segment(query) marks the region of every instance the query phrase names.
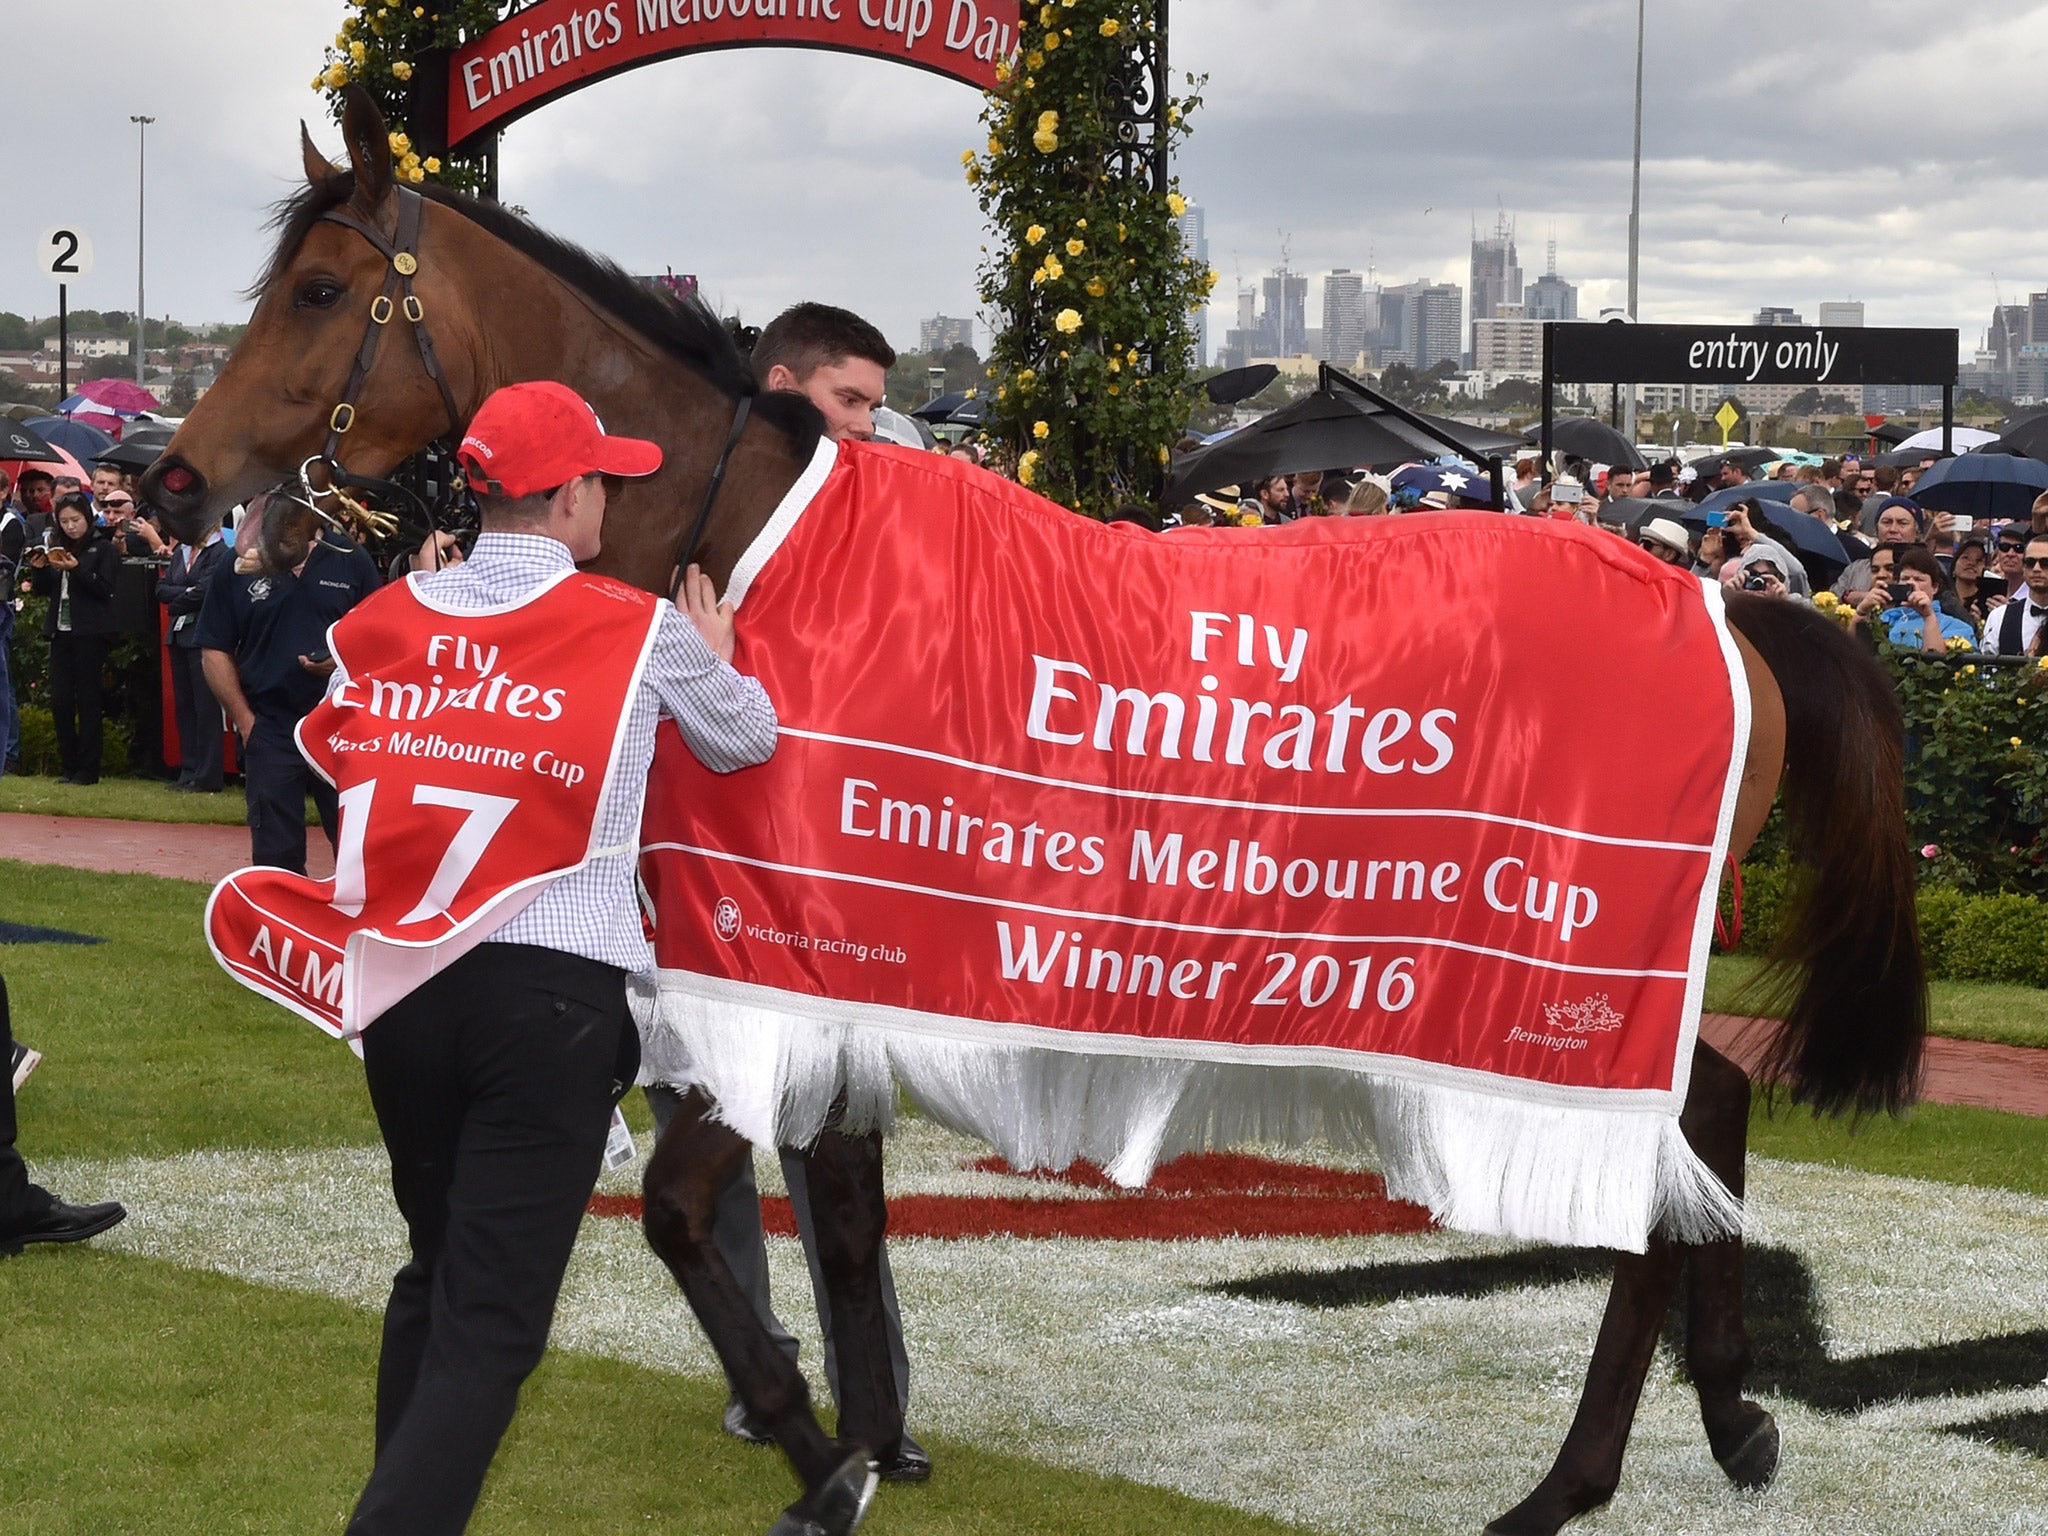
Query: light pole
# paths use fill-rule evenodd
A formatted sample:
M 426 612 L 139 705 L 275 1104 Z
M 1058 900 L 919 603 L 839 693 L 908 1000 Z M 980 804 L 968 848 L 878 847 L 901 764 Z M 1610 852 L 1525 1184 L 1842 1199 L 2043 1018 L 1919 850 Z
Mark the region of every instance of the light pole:
M 1631 322 L 1639 320 L 1639 237 L 1640 233 L 1645 0 L 1638 0 L 1638 28 L 1635 82 L 1631 204 L 1628 232 L 1627 309 Z M 1637 392 L 1635 384 L 1630 384 L 1623 431 L 1632 445 L 1636 439 Z
M 149 116 L 131 115 L 130 121 L 138 126 L 138 292 L 136 314 L 135 381 L 139 388 L 145 381 L 144 237 L 146 150 L 146 127 L 156 120 Z

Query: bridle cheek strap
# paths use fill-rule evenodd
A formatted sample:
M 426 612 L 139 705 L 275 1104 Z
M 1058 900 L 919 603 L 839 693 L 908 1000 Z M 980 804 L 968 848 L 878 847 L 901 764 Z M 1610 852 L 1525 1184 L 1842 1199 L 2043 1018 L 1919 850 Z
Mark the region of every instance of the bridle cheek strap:
M 727 472 L 730 460 L 750 416 L 753 394 L 740 397 L 729 433 L 711 475 L 703 502 L 676 564 L 675 577 L 670 596 L 672 603 L 679 598 L 684 575 L 696 553 L 707 525 L 715 501 Z
M 441 393 L 450 432 L 459 436 L 464 420 L 437 358 L 424 322 L 424 309 L 414 290 L 414 278 L 419 270 L 418 248 L 425 200 L 411 187 L 397 187 L 398 216 L 394 236 L 390 238 L 343 207 L 321 215 L 322 221 L 336 223 L 357 232 L 385 257 L 388 263 L 383 290 L 370 306 L 370 322 L 357 352 L 343 396 L 330 415 L 322 457 L 334 464 L 343 438 L 355 421 L 357 399 L 376 357 L 381 332 L 395 314 L 401 314 L 409 324 L 426 373 Z

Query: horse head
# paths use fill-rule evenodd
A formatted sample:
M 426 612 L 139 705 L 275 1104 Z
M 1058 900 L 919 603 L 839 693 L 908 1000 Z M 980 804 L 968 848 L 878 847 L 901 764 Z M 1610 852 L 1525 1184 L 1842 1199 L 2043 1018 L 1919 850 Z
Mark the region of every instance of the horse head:
M 356 473 L 381 476 L 460 421 L 449 420 L 454 401 L 473 411 L 469 338 L 475 335 L 449 261 L 437 260 L 436 227 L 460 224 L 455 218 L 427 224 L 417 258 L 394 262 L 352 224 L 364 226 L 391 242 L 400 224 L 400 196 L 386 123 L 368 94 L 356 87 L 348 94 L 342 126 L 350 163 L 346 170 L 329 162 L 300 125 L 307 185 L 278 209 L 279 244 L 256 289 L 256 309 L 234 354 L 142 481 L 143 496 L 180 540 L 200 540 L 233 507 L 275 486 L 297 483 L 307 462 L 328 453 Z M 430 377 L 419 349 L 408 341 L 410 305 L 392 303 L 389 280 L 408 265 L 419 313 L 431 316 L 436 355 L 445 365 L 451 393 Z M 357 361 L 374 347 L 374 356 L 361 378 L 354 378 Z

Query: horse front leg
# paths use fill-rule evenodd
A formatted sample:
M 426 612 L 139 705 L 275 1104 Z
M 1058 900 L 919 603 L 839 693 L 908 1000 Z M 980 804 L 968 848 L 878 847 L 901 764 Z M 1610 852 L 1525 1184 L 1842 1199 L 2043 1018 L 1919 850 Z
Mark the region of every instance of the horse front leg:
M 803 1483 L 809 1500 L 843 1478 L 849 1453 L 825 1434 L 810 1406 L 808 1388 L 797 1366 L 774 1344 L 712 1238 L 717 1196 L 739 1158 L 751 1155 L 747 1141 L 710 1117 L 710 1102 L 699 1089 L 689 1091 L 657 1143 L 644 1176 L 644 1230 L 651 1247 L 673 1274 L 751 1418 L 773 1436 Z
M 881 1258 L 887 1218 L 883 1181 L 883 1145 L 879 1132 L 853 1136 L 829 1124 L 814 1145 L 802 1152 L 819 1265 L 827 1293 L 837 1371 L 841 1439 L 866 1446 L 884 1466 L 897 1457 L 904 1428 L 884 1308 Z
M 1727 1465 L 1767 1426 L 1771 1465 L 1775 1467 L 1776 1431 L 1764 1411 L 1739 1399 L 1740 1379 L 1748 1354 L 1740 1323 L 1740 1249 L 1734 1240 L 1693 1247 L 1653 1235 L 1643 1255 L 1621 1254 L 1575 1417 L 1551 1470 L 1532 1493 L 1485 1528 L 1489 1536 L 1552 1536 L 1573 1518 L 1608 1501 L 1617 1487 L 1624 1453 L 1643 1384 L 1686 1260 L 1708 1255 L 1712 1277 L 1701 1291 L 1715 1344 L 1706 1353 L 1714 1389 L 1702 1388 L 1702 1406 L 1715 1454 Z M 1696 1048 L 1691 1081 L 1680 1124 L 1687 1141 L 1714 1172 L 1740 1194 L 1749 1094 L 1747 1076 L 1718 1054 L 1702 1044 Z M 1728 1251 L 1732 1250 L 1735 1280 L 1733 1334 L 1740 1352 L 1729 1356 L 1726 1282 Z M 1751 1445 L 1747 1454 L 1754 1459 L 1761 1447 Z

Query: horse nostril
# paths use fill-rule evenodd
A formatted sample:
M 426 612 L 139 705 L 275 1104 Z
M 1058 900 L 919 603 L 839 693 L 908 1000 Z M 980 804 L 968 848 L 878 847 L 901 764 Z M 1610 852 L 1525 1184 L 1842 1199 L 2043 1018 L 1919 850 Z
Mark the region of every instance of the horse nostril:
M 182 465 L 173 465 L 166 470 L 161 480 L 162 488 L 174 495 L 182 494 L 192 488 L 197 478 L 193 471 Z

